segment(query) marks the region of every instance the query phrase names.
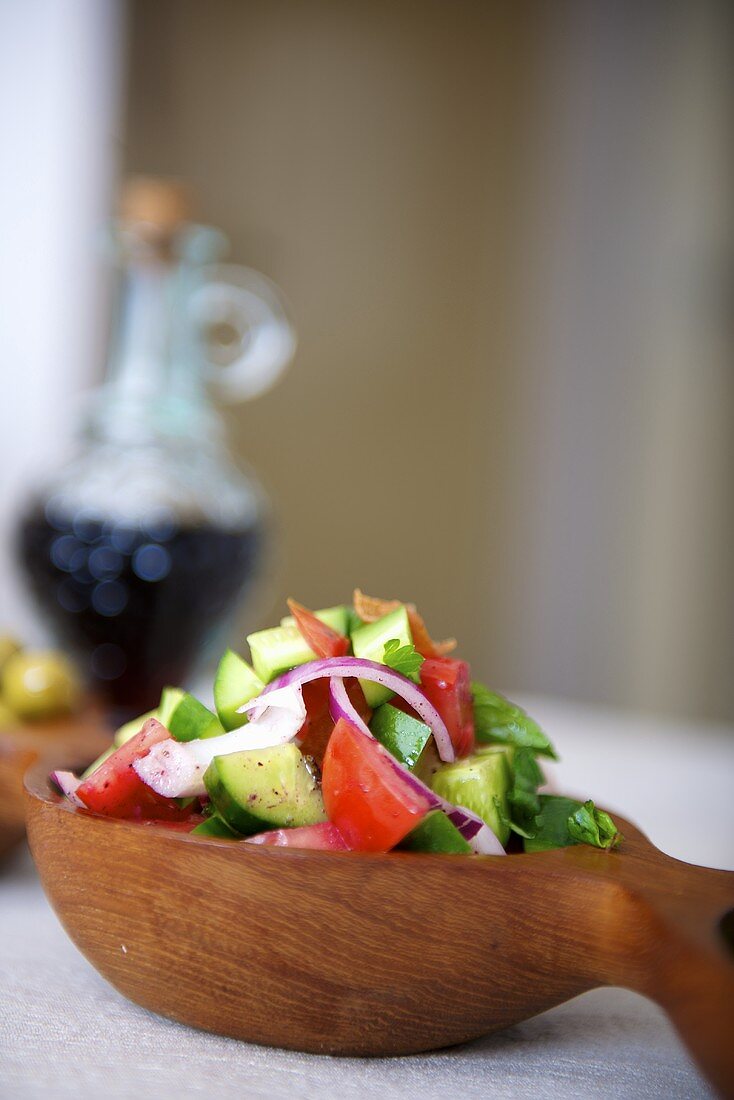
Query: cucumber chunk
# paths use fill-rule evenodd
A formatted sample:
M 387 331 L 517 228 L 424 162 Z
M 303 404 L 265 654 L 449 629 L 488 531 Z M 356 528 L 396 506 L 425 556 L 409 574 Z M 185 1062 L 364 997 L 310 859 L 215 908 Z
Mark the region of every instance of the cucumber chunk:
M 267 749 L 243 751 L 215 758 L 206 770 L 204 781 L 215 810 L 231 828 L 243 835 L 251 835 L 268 829 L 315 824 L 326 820 L 322 796 L 316 778 L 295 744 L 288 743 Z
M 240 727 L 248 721 L 247 715 L 238 713 L 238 708 L 261 693 L 265 685 L 246 661 L 238 654 L 228 648 L 221 659 L 215 676 L 213 692 L 218 718 L 225 730 L 232 730 Z
M 364 623 L 353 607 L 347 605 L 347 629 L 346 633 L 351 637 L 355 630 L 361 627 Z
M 411 645 L 413 641 L 406 608 L 402 606 L 374 622 L 360 626 L 352 634 L 353 653 L 357 657 L 383 663 L 385 643 L 392 639 L 398 639 L 400 646 Z M 366 681 L 360 681 L 367 702 L 370 707 L 375 708 L 387 701 L 394 693 L 381 685 Z
M 287 670 L 316 659 L 317 655 L 311 649 L 301 634 L 292 615 L 281 619 L 281 626 L 256 632 L 247 637 L 255 673 L 264 683 L 268 683 Z M 316 611 L 315 616 L 340 634 L 348 635 L 351 620 L 350 609 L 343 605 Z
M 182 688 L 168 686 L 163 688 L 158 708 L 154 715 L 167 729 L 174 711 L 179 703 L 183 698 L 185 693 Z
M 432 738 L 431 731 L 427 725 L 386 702 L 375 710 L 369 726 L 372 733 L 400 762 L 412 770 L 421 770 L 420 765 L 423 757 L 428 755 L 427 750 Z
M 468 854 L 472 851 L 471 847 L 458 830 L 441 809 L 429 813 L 419 825 L 409 833 L 400 844 L 401 848 L 412 851 L 460 854 Z
M 174 739 L 183 742 L 198 739 L 219 736 L 225 732 L 222 725 L 216 716 L 197 699 L 188 693 L 183 693 L 181 698 L 176 705 L 167 724 L 168 729 Z
M 296 626 L 270 628 L 247 636 L 255 673 L 265 684 L 289 669 L 316 659 L 316 655 L 310 648 Z
M 229 826 L 218 814 L 214 813 L 204 821 L 191 830 L 191 835 L 198 835 L 218 837 L 233 839 L 240 839 L 240 835 L 233 830 Z
M 508 793 L 512 784 L 512 775 L 506 753 L 498 746 L 498 751 L 477 753 L 440 767 L 432 777 L 430 784 L 435 793 L 456 805 L 464 807 L 479 815 L 494 832 L 504 847 L 509 839 L 509 818 Z
M 146 721 L 151 718 L 157 718 L 167 729 L 173 710 L 185 693 L 182 689 L 174 687 L 164 687 L 158 707 L 128 721 L 118 728 L 114 735 L 113 742 L 117 749 L 124 744 L 138 733 Z

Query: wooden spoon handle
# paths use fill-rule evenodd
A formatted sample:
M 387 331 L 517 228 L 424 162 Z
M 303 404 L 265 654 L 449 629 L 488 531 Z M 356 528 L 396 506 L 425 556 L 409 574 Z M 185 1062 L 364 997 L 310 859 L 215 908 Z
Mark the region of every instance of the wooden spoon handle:
M 734 1097 L 734 945 L 725 938 L 723 921 L 734 908 L 734 873 L 694 866 L 672 859 L 648 845 L 630 852 L 628 857 L 579 850 L 578 860 L 616 883 L 616 932 L 603 961 L 606 983 L 627 986 L 652 998 L 664 1008 L 695 1059 L 722 1095 Z
M 665 1009 L 691 1052 L 722 1095 L 734 1097 L 734 945 L 725 939 L 723 921 L 734 908 L 734 874 L 691 866 L 667 858 L 661 865 L 659 879 L 639 892 L 648 920 L 648 961 L 641 991 L 652 997 Z
M 717 960 L 695 947 L 672 938 L 667 941 L 661 938 L 659 960 L 644 990 L 656 1000 L 666 1011 L 689 1050 L 711 1082 L 715 1085 L 723 1096 L 734 1098 L 734 966 L 728 961 Z

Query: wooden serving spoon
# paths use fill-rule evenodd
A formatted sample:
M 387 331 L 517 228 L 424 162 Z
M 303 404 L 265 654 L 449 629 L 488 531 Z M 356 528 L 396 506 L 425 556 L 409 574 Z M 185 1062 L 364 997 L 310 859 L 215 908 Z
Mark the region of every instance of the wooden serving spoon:
M 688 865 L 661 854 L 632 824 L 619 821 L 625 839 L 620 850 L 608 853 L 584 846 L 502 858 L 412 854 L 332 853 L 262 847 L 190 835 L 165 827 L 112 820 L 75 809 L 50 790 L 45 767 L 36 765 L 26 779 L 28 836 L 43 886 L 67 933 L 95 968 L 123 994 L 143 1007 L 195 1027 L 254 1042 L 305 1051 L 349 1055 L 402 1055 L 460 1043 L 523 1020 L 596 986 L 624 986 L 651 997 L 665 1009 L 702 1069 L 723 1093 L 734 1093 L 734 956 L 722 933 L 721 919 L 734 904 L 734 874 Z

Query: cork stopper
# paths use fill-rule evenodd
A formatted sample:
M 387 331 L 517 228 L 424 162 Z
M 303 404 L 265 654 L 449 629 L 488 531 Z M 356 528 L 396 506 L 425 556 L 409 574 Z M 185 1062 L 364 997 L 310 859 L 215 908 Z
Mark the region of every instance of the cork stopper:
M 134 225 L 136 229 L 157 240 L 170 239 L 182 225 L 192 219 L 194 204 L 192 191 L 179 180 L 156 177 L 139 176 L 128 179 L 123 186 L 120 202 L 120 216 L 123 222 Z

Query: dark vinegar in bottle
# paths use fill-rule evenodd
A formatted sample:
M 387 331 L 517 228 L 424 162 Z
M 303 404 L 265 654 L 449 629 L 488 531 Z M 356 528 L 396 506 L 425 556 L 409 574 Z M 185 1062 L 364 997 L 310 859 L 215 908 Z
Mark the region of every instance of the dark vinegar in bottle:
M 50 469 L 18 518 L 17 553 L 40 611 L 60 644 L 79 660 L 81 672 L 116 715 L 133 716 L 157 706 L 163 686 L 183 686 L 212 651 L 226 643 L 228 630 L 262 576 L 269 503 L 254 474 L 232 458 L 226 444 L 224 425 L 211 399 L 212 392 L 227 400 L 246 400 L 272 385 L 291 353 L 295 341 L 275 288 L 247 269 L 218 266 L 226 243 L 220 231 L 192 221 L 188 192 L 169 180 L 132 179 L 123 191 L 121 216 L 110 226 L 109 255 L 114 262 L 115 286 L 106 372 L 102 383 L 92 394 L 70 456 Z M 224 322 L 238 338 L 222 360 L 211 345 L 211 330 Z
M 183 526 L 169 520 L 136 526 L 86 515 L 61 516 L 40 505 L 27 513 L 19 526 L 18 551 L 33 593 L 49 619 L 57 638 L 77 657 L 95 689 L 106 698 L 118 715 L 141 713 L 157 705 L 163 686 L 184 683 L 197 663 L 219 641 L 255 577 L 262 540 L 260 524 L 233 530 L 206 524 Z

